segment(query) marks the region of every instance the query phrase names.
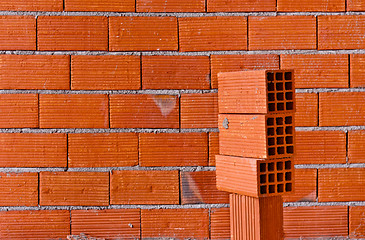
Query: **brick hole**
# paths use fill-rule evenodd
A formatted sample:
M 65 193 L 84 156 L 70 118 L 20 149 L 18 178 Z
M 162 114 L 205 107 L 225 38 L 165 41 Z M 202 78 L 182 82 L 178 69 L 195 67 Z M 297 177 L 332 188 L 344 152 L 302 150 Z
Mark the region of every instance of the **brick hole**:
M 285 133 L 288 134 L 293 134 L 293 127 L 291 126 L 289 126 L 285 128 Z
M 278 182 L 282 182 L 284 179 L 284 174 L 282 173 L 278 173 L 277 176 L 277 180 Z
M 269 148 L 268 150 L 269 152 L 269 156 L 271 156 L 275 155 L 275 148 Z
M 276 124 L 279 125 L 283 125 L 283 118 L 276 118 Z
M 286 192 L 288 192 L 292 191 L 292 184 L 291 183 L 287 183 L 286 182 L 285 187 Z
M 268 91 L 275 91 L 275 86 L 273 82 L 269 82 L 271 83 L 268 83 Z
M 275 193 L 275 185 L 269 185 L 269 193 Z
M 286 108 L 283 107 L 285 106 L 284 103 L 277 103 L 277 110 L 282 111 Z
M 285 175 L 285 180 L 287 181 L 291 181 L 292 177 L 292 173 L 290 172 L 286 172 Z
M 294 150 L 293 146 L 287 146 L 286 148 L 286 152 L 289 154 L 293 154 Z
M 277 153 L 280 155 L 285 154 L 285 150 L 284 147 L 278 147 L 277 149 Z
M 283 85 L 284 87 L 283 83 L 276 83 L 276 90 L 278 91 L 282 91 L 283 89 Z
M 261 163 L 260 166 L 260 172 L 266 172 L 266 164 L 265 163 Z
M 286 144 L 293 144 L 293 137 L 292 136 L 288 136 L 284 138 L 286 139 L 285 140 Z
M 277 162 L 276 165 L 278 171 L 284 170 L 283 169 L 283 162 Z
M 276 74 L 276 80 L 281 81 L 283 80 L 283 73 L 279 72 L 277 73 Z
M 269 163 L 268 164 L 268 171 L 272 172 L 276 169 L 274 169 L 275 166 L 273 162 Z
M 277 140 L 277 145 L 283 145 L 284 143 L 284 137 L 278 137 Z
M 292 124 L 292 118 L 290 115 L 289 117 L 285 117 L 285 124 Z
M 260 175 L 260 183 L 262 184 L 266 183 L 266 175 L 264 174 L 265 175 Z
M 276 134 L 279 135 L 283 135 L 284 133 L 284 128 L 282 127 L 277 127 L 276 130 Z
M 269 111 L 275 111 L 275 103 L 269 103 Z
M 267 80 L 270 81 L 274 81 L 274 73 L 267 73 Z
M 274 183 L 275 181 L 275 175 L 274 174 L 270 174 L 269 173 L 268 178 L 269 183 Z
M 285 168 L 286 170 L 290 170 L 291 168 L 291 161 L 286 161 L 285 164 Z
M 275 94 L 273 93 L 269 93 L 268 96 L 268 100 L 271 101 L 275 101 Z
M 277 100 L 280 100 L 278 101 L 283 100 L 284 100 L 284 94 L 282 93 L 277 93 L 276 96 Z
M 292 83 L 290 82 L 286 82 L 285 85 L 285 90 L 292 90 Z
M 286 110 L 293 110 L 294 105 L 293 102 L 287 102 L 286 105 Z
M 268 141 L 268 145 L 271 146 L 275 145 L 275 138 L 269 138 Z
M 285 80 L 292 80 L 292 73 L 290 72 L 285 72 Z
M 278 184 L 277 187 L 277 192 L 280 193 L 284 192 L 284 185 L 282 184 Z
M 275 134 L 275 129 L 273 128 L 268 128 L 268 136 L 274 136 Z
M 293 93 L 291 92 L 286 92 L 285 95 L 285 99 L 291 101 L 289 100 L 293 100 Z
M 267 193 L 267 189 L 266 186 L 261 186 L 260 189 L 260 193 L 262 194 L 266 194 Z
M 267 125 L 269 126 L 273 126 L 274 124 L 274 119 L 272 118 L 268 118 L 267 121 Z

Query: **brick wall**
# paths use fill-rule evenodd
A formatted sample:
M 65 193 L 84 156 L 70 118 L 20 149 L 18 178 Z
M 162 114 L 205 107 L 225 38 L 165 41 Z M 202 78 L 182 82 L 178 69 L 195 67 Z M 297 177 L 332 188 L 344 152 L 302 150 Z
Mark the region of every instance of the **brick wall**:
M 159 237 L 228 239 L 229 235 L 228 194 L 215 189 L 215 156 L 218 152 L 217 107 L 217 72 L 252 69 L 295 69 L 297 93 L 297 148 L 295 193 L 284 198 L 284 230 L 287 238 L 365 237 L 365 37 L 365 0 L 255 0 L 251 1 L 195 0 L 1 0 L 0 7 L 0 239 L 39 239 L 64 238 L 68 235 L 84 233 L 94 237 L 130 239 Z

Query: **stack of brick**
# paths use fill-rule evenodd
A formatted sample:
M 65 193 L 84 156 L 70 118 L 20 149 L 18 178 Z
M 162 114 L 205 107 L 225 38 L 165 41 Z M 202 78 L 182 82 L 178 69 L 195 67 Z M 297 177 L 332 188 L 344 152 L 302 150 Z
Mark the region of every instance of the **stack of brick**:
M 294 124 L 295 102 L 295 92 L 293 71 L 285 70 L 261 70 L 259 71 L 247 71 L 220 73 L 218 77 L 219 129 L 219 149 L 220 155 L 216 155 L 217 188 L 231 193 L 230 198 L 231 238 L 236 240 L 265 239 L 276 240 L 283 239 L 283 204 L 282 195 L 293 191 L 294 166 L 293 168 L 295 129 Z

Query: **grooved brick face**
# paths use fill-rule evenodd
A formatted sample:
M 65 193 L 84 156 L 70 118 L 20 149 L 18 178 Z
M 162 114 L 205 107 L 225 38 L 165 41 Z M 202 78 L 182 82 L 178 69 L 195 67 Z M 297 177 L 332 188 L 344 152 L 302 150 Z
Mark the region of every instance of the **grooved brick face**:
M 65 11 L 100 11 L 121 12 L 134 12 L 135 10 L 135 1 L 133 0 L 110 0 L 106 1 L 100 0 L 64 0 L 65 7 Z
M 205 0 L 183 0 L 185 1 L 177 0 L 136 0 L 137 12 L 205 12 Z
M 111 51 L 155 51 L 178 50 L 177 17 L 109 17 L 109 46 Z
M 140 56 L 71 56 L 71 86 L 72 90 L 136 90 L 140 89 Z
M 248 34 L 249 38 L 249 50 L 269 50 L 304 49 L 316 49 L 316 18 L 313 16 L 279 16 L 273 17 L 249 17 L 249 30 Z
M 351 56 L 350 54 L 350 81 L 351 79 L 350 86 L 351 88 L 358 87 L 365 87 L 365 55 L 356 54 L 352 54 Z M 365 1 L 364 3 L 364 8 L 365 6 Z
M 199 17 L 179 18 L 179 37 L 180 51 L 184 52 L 189 51 L 203 51 L 226 50 L 247 50 L 247 17 L 223 17 L 219 16 L 217 17 Z
M 318 124 L 318 94 L 314 93 L 296 93 L 295 95 L 296 103 L 295 124 L 297 126 L 309 127 L 310 126 L 317 126 Z
M 106 17 L 96 16 L 39 16 L 37 20 L 38 44 L 38 50 L 79 50 L 93 50 L 91 51 L 99 50 L 103 51 L 108 50 L 108 25 Z
M 143 89 L 210 89 L 210 75 L 209 56 L 142 56 L 142 85 Z
M 348 134 L 348 162 L 351 163 L 364 163 L 365 161 L 365 131 L 349 131 Z
M 278 0 L 277 3 L 278 7 L 278 11 L 291 12 L 296 12 L 294 11 L 303 12 L 323 12 L 334 12 L 345 11 L 345 0 L 318 0 L 314 1 L 310 0 L 303 0 L 299 1 L 293 0 Z
M 110 186 L 110 203 L 113 204 L 179 204 L 179 175 L 178 171 L 113 171 L 111 175 Z
M 284 202 L 297 202 L 295 201 L 302 202 L 315 202 L 317 198 L 316 189 L 317 191 L 317 169 L 295 169 L 294 188 L 294 192 L 287 194 L 283 196 Z
M 140 166 L 148 167 L 159 166 L 208 166 L 208 137 L 206 133 L 161 133 L 157 134 L 151 133 L 141 133 L 139 141 L 139 156 Z
M 211 225 L 211 239 L 218 240 L 224 239 L 228 239 L 231 237 L 230 234 L 230 209 L 228 208 L 215 208 L 211 209 L 210 217 Z
M 350 206 L 349 211 L 349 234 L 351 238 L 354 238 L 365 237 L 365 227 L 363 223 L 364 221 L 364 219 L 365 207 L 363 206 L 354 207 L 356 206 Z
M 0 50 L 36 50 L 36 20 L 34 16 L 0 16 Z
M 20 0 L 4 0 L 0 2 L 0 10 L 9 11 L 62 11 L 63 9 L 63 1 L 61 0 L 26 0 L 28 1 Z
M 219 133 L 217 132 L 212 132 L 210 133 L 209 134 L 209 166 L 215 166 L 215 155 L 218 155 L 219 153 Z
M 207 3 L 207 11 L 210 12 L 240 12 L 271 11 L 276 11 L 276 1 L 274 0 L 254 0 L 248 1 L 232 0 L 228 1 L 222 0 L 208 0 Z
M 364 11 L 365 9 L 365 1 L 363 0 L 347 0 L 347 10 L 350 11 Z
M 195 239 L 209 239 L 209 216 L 208 209 L 152 209 L 148 210 L 143 208 L 141 211 L 141 218 L 142 238 L 162 238 L 166 237 L 180 239 L 192 238 Z
M 318 16 L 318 50 L 345 49 L 360 49 L 365 48 L 365 40 L 363 37 L 365 33 L 365 16 L 353 16 Z

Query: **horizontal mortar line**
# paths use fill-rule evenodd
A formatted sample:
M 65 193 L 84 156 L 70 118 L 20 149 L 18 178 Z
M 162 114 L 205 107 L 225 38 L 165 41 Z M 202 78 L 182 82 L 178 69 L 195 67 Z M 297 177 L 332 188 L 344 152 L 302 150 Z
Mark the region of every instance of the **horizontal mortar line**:
M 365 92 L 365 88 L 313 88 L 311 89 L 296 89 L 296 93 L 316 93 L 333 92 Z
M 348 202 L 285 202 L 283 206 L 286 207 L 302 207 L 319 206 L 365 206 L 365 202 L 355 201 L 350 201 Z
M 218 128 L 211 128 L 177 129 L 179 128 L 173 129 L 168 128 L 164 129 L 159 129 L 137 128 L 72 128 L 70 129 L 60 128 L 6 128 L 0 128 L 0 133 L 72 133 L 129 133 L 199 133 L 218 132 Z
M 301 164 L 295 165 L 295 168 L 298 169 L 322 169 L 339 168 L 365 168 L 365 163 L 350 163 L 352 164 L 347 163 L 345 164 Z
M 356 130 L 365 130 L 365 126 L 336 126 L 334 127 L 295 127 L 295 130 L 298 131 L 342 131 L 346 132 Z

